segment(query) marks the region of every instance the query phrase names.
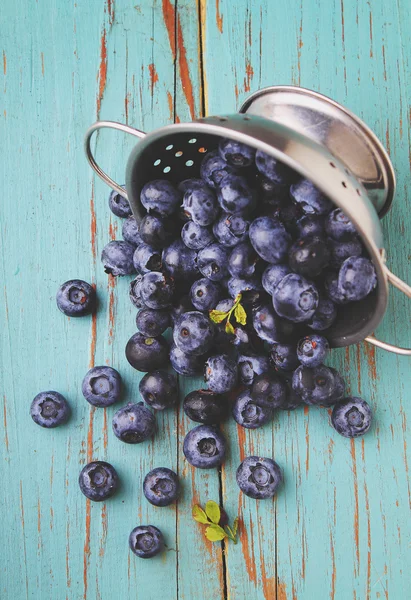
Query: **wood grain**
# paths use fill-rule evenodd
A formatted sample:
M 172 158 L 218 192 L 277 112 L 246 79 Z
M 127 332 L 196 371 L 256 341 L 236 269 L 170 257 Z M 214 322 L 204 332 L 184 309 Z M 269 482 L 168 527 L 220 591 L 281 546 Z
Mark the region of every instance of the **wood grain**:
M 82 152 L 85 129 L 97 118 L 126 122 L 147 131 L 175 121 L 188 121 L 202 115 L 234 111 L 250 92 L 275 83 L 302 85 L 329 95 L 363 117 L 389 149 L 398 177 L 398 193 L 392 209 L 383 222 L 389 267 L 410 282 L 411 232 L 409 183 L 411 158 L 410 127 L 411 4 L 405 0 L 369 3 L 350 0 L 272 2 L 243 0 L 144 0 L 136 4 L 120 0 L 97 2 L 4 2 L 0 22 L 1 82 L 0 165 L 3 187 L 0 216 L 1 342 L 1 451 L 3 480 L 0 493 L 3 516 L 0 597 L 6 599 L 143 599 L 185 600 L 233 599 L 280 600 L 409 598 L 409 573 L 411 565 L 410 488 L 409 361 L 362 345 L 334 352 L 331 362 L 345 374 L 351 394 L 360 394 L 372 403 L 376 417 L 373 431 L 362 440 L 346 441 L 329 428 L 327 411 L 313 409 L 277 414 L 273 426 L 254 432 L 239 430 L 231 421 L 224 426 L 230 449 L 221 473 L 192 470 L 182 455 L 182 438 L 192 426 L 179 410 L 157 415 L 158 433 L 154 441 L 135 447 L 119 443 L 110 430 L 115 407 L 91 410 L 81 395 L 81 381 L 89 366 L 107 363 L 119 369 L 125 383 L 124 402 L 138 400 L 139 375 L 124 360 L 124 345 L 135 329 L 135 312 L 128 299 L 128 280 L 106 278 L 98 258 L 105 243 L 121 236 L 121 223 L 107 208 L 108 189 L 92 175 Z M 285 485 L 274 502 L 256 502 L 239 494 L 234 474 L 241 459 L 251 453 L 274 457 L 284 469 Z M 210 544 L 191 517 L 191 504 L 221 497 L 230 518 L 241 515 L 240 544 Z M 123 482 L 118 497 L 100 505 L 87 502 L 78 490 L 77 475 L 86 461 L 99 458 L 113 463 Z M 68 319 L 56 310 L 54 297 L 59 284 L 76 276 L 95 284 L 100 306 L 96 318 Z M 48 431 L 35 427 L 27 413 L 33 396 L 44 389 L 55 389 L 67 396 L 74 412 L 69 426 Z M 143 474 L 157 465 L 178 470 L 184 492 L 177 506 L 155 510 L 141 495 Z M 130 530 L 139 523 L 158 525 L 164 532 L 168 551 L 152 561 L 140 561 L 128 552 L 127 540 Z M 95 137 L 95 151 L 103 167 L 121 183 L 132 139 L 105 131 Z M 388 341 L 410 346 L 410 312 L 405 298 L 394 291 L 378 335 Z M 180 378 L 181 397 L 203 382 Z

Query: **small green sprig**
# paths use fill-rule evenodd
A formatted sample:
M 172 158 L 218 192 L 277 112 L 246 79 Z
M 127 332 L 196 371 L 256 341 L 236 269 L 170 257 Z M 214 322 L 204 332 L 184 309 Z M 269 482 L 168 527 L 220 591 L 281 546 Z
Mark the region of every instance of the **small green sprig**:
M 223 311 L 214 309 L 210 311 L 209 315 L 211 320 L 215 323 L 221 323 L 226 319 L 225 331 L 230 334 L 234 334 L 235 330 L 233 326 L 230 321 L 231 316 L 233 314 L 236 321 L 242 325 L 246 325 L 247 316 L 245 310 L 241 304 L 242 294 L 238 293 L 234 301 L 233 307 L 228 311 Z
M 210 500 L 205 504 L 205 509 L 204 511 L 200 505 L 194 505 L 192 509 L 192 515 L 195 521 L 208 526 L 204 532 L 207 539 L 213 542 L 221 541 L 225 538 L 230 538 L 236 545 L 237 541 L 237 534 L 239 521 L 239 517 L 235 517 L 232 528 L 228 525 L 221 526 L 221 511 L 219 505 L 215 502 Z

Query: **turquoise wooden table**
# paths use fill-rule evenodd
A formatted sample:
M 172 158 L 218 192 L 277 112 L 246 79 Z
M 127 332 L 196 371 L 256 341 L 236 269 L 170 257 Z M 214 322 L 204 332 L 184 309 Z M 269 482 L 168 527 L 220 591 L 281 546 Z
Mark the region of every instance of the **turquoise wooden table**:
M 329 428 L 327 411 L 312 409 L 278 414 L 272 427 L 256 431 L 237 430 L 232 422 L 224 427 L 231 451 L 221 473 L 193 471 L 182 457 L 182 439 L 190 425 L 181 410 L 158 414 L 159 432 L 154 442 L 132 447 L 121 443 L 111 433 L 111 418 L 115 408 L 91 410 L 81 395 L 81 380 L 91 365 L 108 363 L 119 370 L 126 384 L 125 400 L 138 400 L 139 375 L 124 361 L 125 342 L 135 330 L 135 312 L 127 297 L 128 280 L 108 280 L 98 259 L 104 244 L 120 235 L 121 222 L 108 211 L 107 190 L 87 166 L 82 147 L 85 129 L 97 119 L 120 120 L 147 131 L 164 124 L 236 109 L 250 92 L 274 83 L 302 85 L 327 94 L 356 112 L 375 130 L 390 152 L 398 177 L 398 193 L 392 209 L 383 223 L 391 266 L 400 277 L 411 280 L 410 133 L 411 4 L 407 0 L 251 1 L 208 0 L 96 1 L 17 0 L 2 3 L 0 49 L 2 56 L 0 132 L 1 206 L 1 398 L 2 508 L 0 597 L 5 600 L 45 599 L 234 600 L 410 599 L 411 540 L 410 499 L 411 425 L 411 361 L 362 345 L 333 352 L 331 362 L 345 373 L 350 391 L 367 399 L 375 411 L 375 427 L 365 438 L 350 442 Z M 254 453 L 275 457 L 284 469 L 285 483 L 275 502 L 257 502 L 239 494 L 234 474 L 242 456 Z M 191 517 L 191 504 L 221 497 L 230 517 L 241 515 L 240 544 L 210 544 Z M 108 460 L 116 467 L 124 484 L 118 496 L 103 504 L 90 504 L 79 491 L 76 479 L 83 464 L 93 458 Z M 98 318 L 66 319 L 55 307 L 55 292 L 63 281 L 76 277 L 96 283 L 99 300 Z M 155 465 L 176 469 L 183 481 L 183 497 L 176 507 L 154 509 L 141 495 L 142 476 Z M 55 430 L 42 430 L 28 416 L 30 401 L 40 390 L 55 389 L 66 395 L 74 411 L 70 424 Z M 164 531 L 168 548 L 161 557 L 142 562 L 129 552 L 126 538 L 135 524 L 154 523 Z M 387 314 L 377 333 L 385 340 L 410 346 L 410 308 L 403 296 L 393 292 Z M 108 172 L 121 181 L 132 140 L 102 131 L 97 138 L 97 156 Z M 181 395 L 198 386 L 200 382 L 181 380 Z

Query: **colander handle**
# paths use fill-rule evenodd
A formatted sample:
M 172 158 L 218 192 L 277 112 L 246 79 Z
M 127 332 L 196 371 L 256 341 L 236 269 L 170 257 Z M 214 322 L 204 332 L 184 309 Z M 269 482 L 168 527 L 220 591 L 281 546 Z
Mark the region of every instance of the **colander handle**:
M 91 126 L 86 132 L 84 144 L 86 156 L 90 165 L 99 177 L 109 186 L 116 191 L 122 196 L 128 200 L 127 192 L 117 183 L 104 172 L 95 160 L 91 147 L 91 139 L 94 132 L 102 128 L 106 128 L 115 129 L 132 135 L 141 139 L 145 136 L 145 133 L 127 125 L 116 122 L 106 121 L 98 121 Z
M 365 337 L 365 341 L 387 351 L 406 356 L 411 356 L 411 349 L 397 346 L 387 343 L 378 339 L 373 335 Z M 411 287 L 394 274 L 385 266 L 384 267 L 385 271 L 389 282 L 402 292 L 408 297 L 411 298 Z

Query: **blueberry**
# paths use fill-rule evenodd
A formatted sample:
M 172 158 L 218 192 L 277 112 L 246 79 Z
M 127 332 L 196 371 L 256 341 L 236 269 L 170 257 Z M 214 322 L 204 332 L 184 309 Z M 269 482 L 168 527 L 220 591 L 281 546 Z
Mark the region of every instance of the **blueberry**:
M 255 149 L 247 145 L 237 141 L 225 138 L 219 142 L 219 152 L 221 157 L 229 164 L 235 167 L 248 167 L 254 163 L 255 153 Z
M 343 304 L 348 302 L 347 298 L 343 290 L 339 287 L 338 282 L 338 271 L 329 271 L 325 276 L 324 281 L 324 285 L 325 291 L 327 295 L 332 302 L 336 304 Z
M 272 156 L 265 153 L 260 150 L 257 150 L 255 160 L 257 168 L 261 174 L 270 180 L 282 184 L 289 184 L 296 179 L 297 175 L 292 169 Z
M 337 316 L 337 311 L 334 303 L 329 298 L 320 298 L 319 303 L 317 308 L 311 320 L 307 324 L 310 328 L 316 331 L 322 331 L 329 328 L 333 323 Z
M 228 174 L 237 174 L 237 169 L 230 165 L 222 158 L 217 150 L 207 153 L 201 164 L 200 170 L 201 178 L 212 188 L 216 187 L 224 176 Z
M 239 215 L 247 215 L 254 209 L 256 201 L 255 198 L 255 194 L 248 184 L 247 180 L 243 176 L 227 174 L 222 178 L 217 187 L 217 199 L 222 210 L 227 213 Z
M 340 267 L 345 260 L 350 257 L 361 256 L 363 251 L 363 247 L 359 238 L 355 236 L 351 240 L 343 241 L 336 241 L 331 238 L 328 238 L 327 243 L 330 253 L 331 257 L 330 264 L 335 267 Z
M 215 308 L 222 295 L 222 289 L 218 284 L 206 278 L 203 278 L 196 281 L 191 287 L 190 296 L 192 304 L 197 310 L 205 312 Z
M 141 289 L 142 275 L 137 275 L 137 277 L 130 282 L 129 291 L 129 297 L 132 303 L 136 308 L 140 308 L 144 307 L 144 303 L 141 297 Z
M 139 384 L 139 391 L 145 402 L 152 408 L 156 410 L 163 410 L 176 404 L 178 400 L 178 389 L 177 380 L 175 376 L 164 371 L 157 370 L 147 373 L 141 380 Z
M 198 252 L 197 261 L 198 268 L 202 275 L 213 281 L 219 281 L 228 275 L 228 268 L 227 270 L 228 263 L 229 251 L 224 247 L 216 243 L 209 245 Z
M 181 198 L 182 194 L 176 189 L 172 183 L 166 180 L 154 180 L 149 182 L 143 187 L 140 195 L 141 203 L 148 212 L 155 212 L 162 216 L 168 216 L 174 213 L 181 203 Z
M 211 231 L 207 227 L 203 227 L 191 221 L 186 222 L 181 231 L 181 237 L 184 244 L 189 248 L 193 250 L 199 250 L 203 248 L 209 244 L 215 241 L 214 237 Z
M 82 384 L 82 391 L 83 395 L 88 402 L 94 406 L 99 407 L 106 407 L 111 405 L 119 400 L 121 393 L 121 376 L 114 368 L 106 366 L 97 366 L 89 370 L 83 379 Z
M 161 253 L 162 252 L 144 243 L 141 243 L 134 251 L 133 259 L 134 267 L 137 273 L 144 274 L 150 271 L 159 271 L 162 265 Z
M 210 226 L 215 220 L 219 213 L 219 207 L 214 191 L 204 184 L 203 188 L 196 188 L 188 191 L 184 194 L 183 203 L 184 213 L 195 223 L 201 226 Z
M 224 312 L 228 312 L 229 311 L 233 308 L 234 304 L 234 300 L 231 298 L 226 298 L 219 301 L 216 307 L 216 310 Z
M 243 294 L 242 301 L 243 303 L 254 304 L 260 300 L 262 291 L 261 281 L 258 276 L 255 275 L 247 278 L 241 278 L 233 277 L 228 280 L 227 285 L 227 290 L 232 298 L 236 298 L 239 293 Z
M 53 428 L 65 423 L 66 423 L 70 416 L 70 407 L 67 401 L 60 393 L 54 391 L 40 392 L 33 400 L 30 407 L 30 415 L 35 423 L 46 428 Z
M 338 277 L 338 288 L 344 295 L 348 301 L 358 301 L 366 297 L 377 285 L 377 277 L 373 263 L 369 259 L 361 257 L 350 257 L 344 261 L 340 269 Z
M 343 378 L 339 372 L 335 369 L 331 367 L 328 367 L 332 373 L 334 377 L 335 383 L 334 390 L 331 396 L 322 402 L 322 406 L 326 407 L 330 407 L 344 398 L 346 389 L 345 382 Z
M 223 434 L 214 427 L 207 425 L 200 425 L 189 431 L 185 437 L 183 445 L 183 451 L 186 458 L 192 466 L 203 469 L 208 469 L 220 466 L 224 460 L 226 449 L 226 442 Z
M 254 380 L 251 390 L 251 397 L 260 404 L 268 407 L 272 409 L 281 408 L 284 404 L 286 400 L 286 387 L 284 383 L 276 373 L 272 371 L 269 371 L 257 376 Z
M 252 315 L 254 329 L 256 333 L 262 340 L 271 344 L 277 343 L 282 341 L 284 337 L 284 332 L 281 321 L 270 306 L 266 305 L 261 305 L 254 308 Z
M 197 262 L 197 254 L 194 250 L 190 249 L 184 244 L 182 240 L 176 240 L 164 249 L 162 256 L 163 266 L 164 270 L 172 277 L 177 280 L 194 278 L 198 273 Z
M 354 225 L 339 207 L 330 212 L 325 221 L 325 231 L 330 237 L 337 241 L 348 241 L 357 233 Z
M 141 286 L 141 298 L 147 307 L 157 310 L 166 308 L 171 305 L 171 303 L 174 291 L 174 285 L 172 280 L 161 272 L 152 271 L 145 274 L 142 279 Z
M 112 190 L 110 194 L 108 202 L 110 210 L 117 216 L 123 218 L 128 217 L 132 215 L 132 211 L 129 203 L 127 199 L 116 191 Z M 125 189 L 124 185 L 120 186 Z
M 273 365 L 277 370 L 284 371 L 288 372 L 293 371 L 299 366 L 299 362 L 296 350 L 295 345 L 285 344 L 280 344 L 278 343 L 273 345 L 270 354 L 270 359 Z
M 137 403 L 129 403 L 120 409 L 114 414 L 112 422 L 113 431 L 117 438 L 126 443 L 133 444 L 141 443 L 154 435 L 155 429 L 155 418 L 152 412 L 144 406 L 143 402 Z
M 291 196 L 295 203 L 299 205 L 304 214 L 327 215 L 331 210 L 333 206 L 332 202 L 325 196 L 322 193 L 310 180 L 303 179 L 291 186 L 290 191 Z
M 61 312 L 70 317 L 78 317 L 86 315 L 93 311 L 96 305 L 96 294 L 94 288 L 89 284 L 82 280 L 70 280 L 61 285 L 57 292 L 56 299 L 57 306 Z
M 295 392 L 300 395 L 302 399 L 306 404 L 315 405 L 322 405 L 328 401 L 334 393 L 336 384 L 334 376 L 331 370 L 323 365 L 312 368 L 301 366 L 297 368 L 294 372 L 292 380 L 292 387 Z
M 319 300 L 318 292 L 314 284 L 297 274 L 292 273 L 285 276 L 275 288 L 272 296 L 274 309 L 279 316 L 296 323 L 309 321 L 313 316 L 318 306 Z
M 133 256 L 136 249 L 134 245 L 124 241 L 111 241 L 104 247 L 101 255 L 101 259 L 105 272 L 114 276 L 121 276 L 135 273 L 136 269 L 133 263 Z
M 243 493 L 248 496 L 254 499 L 263 499 L 272 498 L 276 493 L 283 480 L 282 472 L 278 464 L 273 459 L 254 456 L 250 456 L 245 458 L 237 469 L 236 476 L 237 483 Z
M 205 363 L 204 377 L 209 389 L 220 394 L 228 392 L 236 386 L 238 377 L 238 369 L 236 363 L 226 354 L 220 354 L 209 357 Z
M 136 220 L 133 216 L 130 216 L 126 219 L 125 219 L 122 225 L 122 233 L 123 239 L 129 243 L 135 245 L 133 246 L 138 246 L 142 241 L 139 231 L 139 226 Z
M 145 476 L 143 483 L 143 492 L 147 500 L 154 506 L 162 507 L 170 505 L 177 499 L 179 492 L 179 482 L 177 474 L 168 468 L 160 467 L 152 470 Z
M 370 429 L 372 421 L 372 413 L 370 407 L 366 401 L 358 397 L 348 397 L 334 405 L 331 417 L 331 423 L 336 431 L 345 437 L 352 438 L 360 436 L 364 434 Z
M 185 376 L 197 376 L 201 374 L 203 367 L 204 361 L 203 357 L 191 354 L 187 354 L 180 350 L 177 346 L 173 345 L 170 350 L 170 362 L 173 369 L 179 374 Z
M 93 461 L 84 466 L 79 475 L 79 484 L 81 492 L 88 498 L 93 501 L 104 501 L 114 495 L 119 487 L 119 480 L 118 475 L 114 467 L 109 463 L 102 461 Z
M 228 270 L 233 277 L 245 278 L 250 277 L 255 274 L 257 265 L 259 261 L 259 257 L 258 256 L 249 242 L 244 242 L 236 245 L 231 252 L 228 263 Z
M 127 343 L 125 351 L 128 362 L 137 370 L 144 372 L 161 368 L 167 365 L 168 361 L 168 345 L 163 336 L 153 337 L 147 337 L 138 332 L 133 335 Z
M 278 265 L 269 265 L 265 270 L 262 275 L 262 285 L 266 292 L 272 295 L 276 287 L 285 276 L 292 272 L 288 265 L 276 264 Z
M 204 187 L 204 182 L 202 179 L 196 178 L 190 178 L 182 181 L 177 185 L 178 190 L 184 194 L 188 191 L 190 191 L 194 189 L 199 189 Z
M 175 345 L 187 354 L 192 354 L 199 355 L 203 354 L 209 350 L 213 342 L 214 334 L 214 329 L 210 320 L 202 313 L 198 311 L 192 311 L 184 313 L 174 325 L 173 336 Z
M 313 334 L 305 337 L 300 340 L 297 345 L 297 355 L 301 364 L 307 367 L 316 367 L 324 363 L 329 351 L 329 343 L 322 335 Z
M 237 361 L 239 372 L 239 378 L 241 383 L 247 386 L 251 386 L 256 376 L 264 373 L 269 370 L 269 361 L 267 356 L 263 355 L 259 355 L 250 352 L 246 353 L 239 354 Z
M 282 223 L 277 219 L 269 217 L 259 217 L 251 223 L 249 231 L 250 242 L 259 256 L 270 263 L 277 264 L 283 262 L 287 255 L 291 242 L 290 236 L 286 231 Z
M 165 310 L 156 310 L 149 308 L 143 308 L 137 313 L 136 324 L 139 331 L 146 337 L 156 337 L 162 334 L 171 324 L 171 318 L 169 313 Z
M 298 220 L 296 224 L 298 236 L 299 238 L 312 237 L 312 236 L 321 238 L 324 237 L 324 217 L 314 214 L 307 214 L 302 217 Z
M 183 406 L 185 414 L 193 421 L 208 425 L 217 424 L 224 420 L 227 414 L 227 404 L 224 397 L 209 390 L 202 389 L 193 391 L 186 395 Z
M 324 240 L 318 237 L 308 237 L 297 240 L 292 246 L 289 251 L 289 267 L 295 272 L 310 278 L 318 276 L 328 264 L 330 260 L 330 252 Z
M 271 420 L 273 416 L 273 410 L 265 404 L 260 404 L 258 401 L 251 397 L 250 389 L 247 389 L 238 395 L 234 403 L 232 413 L 235 420 L 238 424 L 245 428 L 251 429 L 255 429 L 260 427 Z
M 223 213 L 213 226 L 213 232 L 215 237 L 220 244 L 227 247 L 235 247 L 237 244 L 246 240 L 248 236 L 249 222 L 239 215 Z
M 170 310 L 172 322 L 175 324 L 183 313 L 189 312 L 195 310 L 194 306 L 191 302 L 190 296 L 186 294 L 180 294 L 177 288 L 175 295 L 176 298 Z
M 177 232 L 176 220 L 168 217 L 162 217 L 155 214 L 146 214 L 141 221 L 139 229 L 140 236 L 143 242 L 155 249 L 161 249 L 171 243 Z
M 164 540 L 161 531 L 156 527 L 150 525 L 146 526 L 139 526 L 134 528 L 130 534 L 129 539 L 129 547 L 135 555 L 141 558 L 147 559 L 155 556 L 164 550 Z

